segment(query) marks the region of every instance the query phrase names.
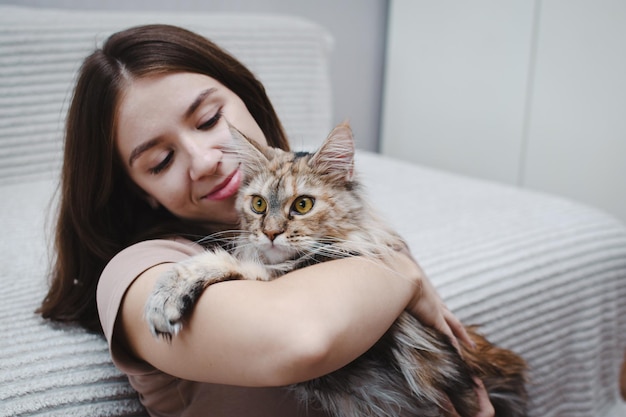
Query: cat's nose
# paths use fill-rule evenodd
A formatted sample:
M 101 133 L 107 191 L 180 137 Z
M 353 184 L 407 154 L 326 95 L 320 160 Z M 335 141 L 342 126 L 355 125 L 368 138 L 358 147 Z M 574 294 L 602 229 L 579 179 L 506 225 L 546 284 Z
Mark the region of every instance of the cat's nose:
M 264 230 L 264 234 L 268 237 L 271 242 L 273 242 L 277 236 L 285 232 L 282 230 L 275 229 L 277 230 Z

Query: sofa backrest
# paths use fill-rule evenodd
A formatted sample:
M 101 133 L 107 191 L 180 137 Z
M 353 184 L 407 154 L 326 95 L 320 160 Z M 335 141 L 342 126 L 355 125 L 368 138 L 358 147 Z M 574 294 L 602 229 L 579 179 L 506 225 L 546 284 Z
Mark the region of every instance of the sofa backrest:
M 321 142 L 331 126 L 332 105 L 328 63 L 332 40 L 327 31 L 314 23 L 298 18 L 284 16 L 198 13 L 108 12 L 53 10 L 0 5 L 0 184 L 49 177 L 57 172 L 61 161 L 63 126 L 66 112 L 71 96 L 76 73 L 83 59 L 106 39 L 112 32 L 136 25 L 151 23 L 165 23 L 179 25 L 208 37 L 237 57 L 252 70 L 263 83 L 287 131 L 293 147 L 297 149 L 313 148 Z

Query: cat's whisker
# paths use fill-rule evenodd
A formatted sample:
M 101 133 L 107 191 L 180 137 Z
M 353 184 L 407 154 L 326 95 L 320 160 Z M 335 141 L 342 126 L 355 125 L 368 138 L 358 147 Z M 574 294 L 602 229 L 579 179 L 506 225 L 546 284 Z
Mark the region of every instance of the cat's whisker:
M 240 229 L 228 229 L 230 230 L 218 231 L 204 236 L 199 239 L 195 240 L 195 243 L 202 244 L 206 244 L 210 242 L 217 243 L 222 243 L 224 244 L 231 243 L 235 240 L 241 239 L 243 235 L 248 235 L 252 232 L 246 230 Z
M 302 260 L 308 260 L 320 257 L 330 259 L 339 259 L 354 256 L 360 256 L 365 260 L 385 269 L 389 272 L 395 275 L 401 276 L 397 271 L 383 261 L 386 255 L 394 252 L 394 249 L 386 245 L 373 243 L 368 245 L 368 243 L 356 244 L 360 242 L 351 242 L 345 239 L 340 239 L 345 243 L 354 243 L 353 248 L 342 247 L 337 245 L 337 239 L 333 238 L 328 239 L 318 239 L 316 243 L 313 247 L 299 253 Z M 330 243 L 324 244 L 324 240 Z
M 366 255 L 377 257 L 384 253 L 388 253 L 395 250 L 383 243 L 364 241 L 351 241 L 346 239 L 332 238 L 318 238 L 317 241 L 321 243 L 326 247 L 336 249 L 348 254 L 353 254 L 357 253 L 365 256 Z

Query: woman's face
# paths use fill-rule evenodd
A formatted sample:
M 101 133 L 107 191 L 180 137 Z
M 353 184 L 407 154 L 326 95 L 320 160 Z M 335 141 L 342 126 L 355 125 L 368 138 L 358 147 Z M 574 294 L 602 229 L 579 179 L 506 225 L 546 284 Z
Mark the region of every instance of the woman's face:
M 238 96 L 211 77 L 193 73 L 174 73 L 140 78 L 132 81 L 123 94 L 118 110 L 116 145 L 122 161 L 131 179 L 145 192 L 150 203 L 162 205 L 176 216 L 187 219 L 232 224 L 238 220 L 233 207 L 241 179 L 238 160 L 231 155 L 223 153 L 224 145 L 232 140 L 227 123 L 234 126 L 246 136 L 263 144 L 267 143 L 263 133 L 243 102 Z

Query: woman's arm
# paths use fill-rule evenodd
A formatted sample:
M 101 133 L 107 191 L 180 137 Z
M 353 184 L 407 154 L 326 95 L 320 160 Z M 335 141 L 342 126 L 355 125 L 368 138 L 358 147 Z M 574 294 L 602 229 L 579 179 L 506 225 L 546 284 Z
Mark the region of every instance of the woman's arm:
M 302 381 L 326 374 L 352 361 L 375 343 L 405 308 L 422 309 L 423 302 L 434 298 L 423 291 L 425 278 L 420 268 L 405 255 L 397 254 L 389 266 L 358 257 L 327 262 L 292 272 L 271 282 L 251 281 L 230 281 L 210 286 L 203 292 L 182 331 L 169 342 L 153 337 L 143 317 L 144 304 L 157 278 L 170 265 L 164 264 L 149 269 L 137 278 L 126 293 L 114 335 L 137 356 L 165 372 L 185 379 L 244 386 L 278 386 Z M 442 321 L 440 312 L 427 314 L 437 316 L 432 322 Z

